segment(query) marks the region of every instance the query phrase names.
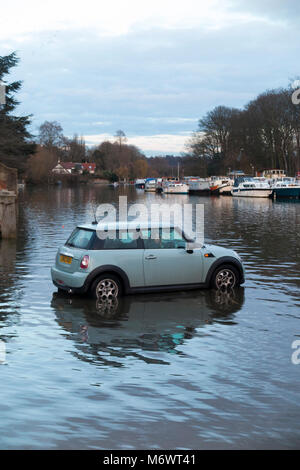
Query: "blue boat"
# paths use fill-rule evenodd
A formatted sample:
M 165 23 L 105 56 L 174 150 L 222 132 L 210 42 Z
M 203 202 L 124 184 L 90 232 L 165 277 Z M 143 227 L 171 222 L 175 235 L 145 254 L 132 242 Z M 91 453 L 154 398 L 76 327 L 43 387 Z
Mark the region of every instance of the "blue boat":
M 273 197 L 276 198 L 281 198 L 300 199 L 300 181 L 298 181 L 294 178 L 287 178 L 287 177 L 279 180 L 272 186 L 273 192 Z

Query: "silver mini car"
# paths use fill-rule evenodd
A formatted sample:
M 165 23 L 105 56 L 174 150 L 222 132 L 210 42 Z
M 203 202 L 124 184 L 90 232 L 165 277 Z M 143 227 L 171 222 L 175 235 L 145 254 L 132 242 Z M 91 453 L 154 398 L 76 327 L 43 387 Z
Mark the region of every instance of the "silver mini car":
M 140 233 L 137 237 L 137 230 L 124 229 L 120 223 L 115 223 L 110 229 L 110 235 L 106 238 L 99 238 L 98 233 L 99 226 L 92 224 L 78 225 L 65 244 L 58 249 L 55 265 L 51 270 L 52 279 L 55 286 L 60 290 L 64 290 L 70 293 L 88 293 L 102 300 L 108 300 L 123 294 L 204 288 L 230 289 L 238 286 L 244 282 L 245 273 L 242 262 L 238 254 L 233 250 L 213 245 L 201 245 L 196 243 L 184 234 L 179 227 L 156 227 L 156 238 L 152 237 L 151 228 L 140 226 Z

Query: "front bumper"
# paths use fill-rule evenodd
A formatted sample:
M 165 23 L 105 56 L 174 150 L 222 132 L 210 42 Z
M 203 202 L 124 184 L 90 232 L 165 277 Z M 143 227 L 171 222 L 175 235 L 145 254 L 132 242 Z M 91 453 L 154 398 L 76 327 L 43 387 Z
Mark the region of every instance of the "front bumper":
M 240 280 L 240 284 L 244 284 L 245 282 L 245 278 L 246 274 L 245 272 L 245 268 L 241 260 L 240 262 L 241 270 L 240 272 L 241 276 Z

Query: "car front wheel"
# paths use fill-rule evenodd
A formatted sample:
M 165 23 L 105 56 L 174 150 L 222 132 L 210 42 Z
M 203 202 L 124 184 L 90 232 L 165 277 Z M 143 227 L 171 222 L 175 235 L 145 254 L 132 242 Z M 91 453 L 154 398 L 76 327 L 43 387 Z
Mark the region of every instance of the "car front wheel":
M 109 274 L 103 274 L 94 281 L 91 289 L 93 297 L 99 300 L 104 302 L 113 300 L 117 298 L 121 295 L 122 291 L 122 287 L 121 283 L 117 277 Z
M 240 285 L 239 278 L 239 274 L 236 268 L 230 265 L 225 265 L 218 267 L 215 271 L 213 275 L 212 282 L 213 287 L 219 290 L 227 290 L 232 289 Z

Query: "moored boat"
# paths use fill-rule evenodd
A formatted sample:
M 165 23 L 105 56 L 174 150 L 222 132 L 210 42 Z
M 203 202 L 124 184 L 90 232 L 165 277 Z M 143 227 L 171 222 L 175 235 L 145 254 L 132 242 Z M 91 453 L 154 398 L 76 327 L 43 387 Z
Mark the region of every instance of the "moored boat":
M 188 194 L 189 190 L 189 186 L 186 184 L 179 181 L 167 181 L 162 187 L 162 192 L 165 194 Z
M 156 178 L 147 178 L 145 182 L 145 185 L 144 190 L 147 192 L 155 192 L 156 190 Z
M 210 193 L 210 179 L 208 178 L 191 177 L 186 179 L 186 183 L 188 184 L 189 189 L 189 193 L 194 194 L 201 194 L 205 195 Z
M 278 179 L 277 181 L 272 184 L 273 196 L 275 198 L 283 198 L 300 199 L 300 180 L 298 180 L 298 181 L 294 178 L 285 177 L 285 178 Z
M 263 181 L 258 178 L 250 177 L 240 177 L 235 179 L 233 187 L 231 192 L 232 196 L 237 197 L 262 197 L 266 198 L 270 197 L 272 193 L 272 189 L 267 181 Z
M 146 180 L 144 179 L 136 179 L 134 185 L 135 183 L 135 187 L 138 189 L 143 189 L 145 188 L 145 184 Z
M 231 194 L 232 189 L 234 182 L 231 178 L 227 177 L 211 177 L 210 190 L 211 194 Z

